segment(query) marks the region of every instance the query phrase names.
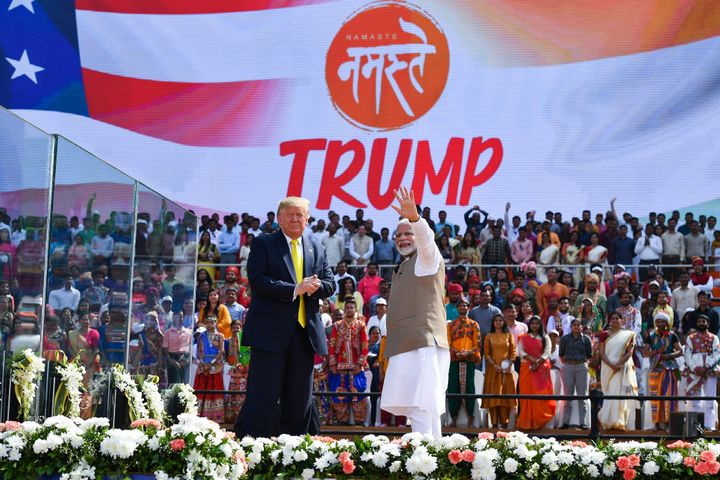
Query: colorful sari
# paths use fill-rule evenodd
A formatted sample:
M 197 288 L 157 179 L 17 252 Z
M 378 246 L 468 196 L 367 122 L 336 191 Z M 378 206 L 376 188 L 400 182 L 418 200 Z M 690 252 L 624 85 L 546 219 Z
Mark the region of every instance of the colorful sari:
M 637 395 L 637 381 L 632 356 L 625 363 L 620 370 L 615 371 L 603 361 L 601 368 L 601 387 L 604 394 L 609 395 Z M 635 409 L 636 401 L 629 399 L 621 400 L 604 400 L 598 416 L 598 420 L 604 429 L 614 429 L 625 430 L 631 410 Z M 610 362 L 616 363 L 624 356 L 626 352 L 633 349 L 635 342 L 635 332 L 626 330 L 619 330 L 607 337 L 604 344 L 605 354 Z
M 229 373 L 230 379 L 229 390 L 234 391 L 245 391 L 247 387 L 248 368 L 250 359 L 249 347 L 241 347 L 242 331 L 240 331 L 229 340 L 229 346 L 228 363 L 232 368 Z M 226 423 L 234 423 L 244 403 L 245 398 L 245 394 L 227 394 L 225 402 L 225 415 Z
M 519 393 L 524 394 L 553 395 L 554 391 L 550 371 L 551 365 L 548 359 L 543 360 L 537 369 L 533 371 L 530 370 L 530 362 L 523 358 L 520 368 L 518 387 Z M 556 408 L 556 400 L 539 400 L 519 399 L 520 412 L 517 421 L 517 428 L 521 430 L 536 430 L 541 428 L 553 418 Z M 536 338 L 529 334 L 524 334 L 519 337 L 519 342 L 526 354 L 538 358 L 543 354 L 543 345 L 542 338 Z M 546 337 L 546 342 L 551 341 Z
M 648 389 L 650 395 L 665 396 L 678 396 L 679 365 L 675 359 L 663 360 L 659 357 L 663 354 L 670 354 L 674 352 L 674 345 L 679 342 L 677 335 L 671 331 L 663 335 L 654 331 L 649 338 L 650 348 L 657 352 L 650 360 L 651 366 L 648 376 Z M 654 400 L 650 402 L 653 423 L 668 423 L 670 419 L 670 413 L 678 409 L 678 400 L 666 401 Z
M 196 375 L 193 388 L 197 391 L 208 390 L 215 390 L 220 391 L 224 390 L 223 373 L 223 367 L 224 363 L 222 360 L 218 361 L 218 354 L 221 350 L 224 339 L 221 333 L 214 333 L 212 340 L 208 337 L 207 331 L 200 334 L 199 347 L 202 346 L 202 356 L 198 355 L 201 361 L 200 367 Z M 225 417 L 224 400 L 224 395 L 221 393 L 197 393 L 199 415 L 219 423 L 223 422 Z
M 81 363 L 85 368 L 85 374 L 83 379 L 83 383 L 87 388 L 95 373 L 99 368 L 99 359 L 97 354 L 99 346 L 99 334 L 97 330 L 90 328 L 84 335 L 78 330 L 71 330 L 68 334 L 68 339 L 70 358 L 71 361 L 79 356 Z

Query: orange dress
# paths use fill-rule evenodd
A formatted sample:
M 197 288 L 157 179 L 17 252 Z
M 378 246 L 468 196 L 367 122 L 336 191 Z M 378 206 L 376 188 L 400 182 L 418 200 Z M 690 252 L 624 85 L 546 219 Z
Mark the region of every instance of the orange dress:
M 554 391 L 550 371 L 551 364 L 546 358 L 535 371 L 530 371 L 530 362 L 523 358 L 520 369 L 518 386 L 520 394 L 553 395 Z M 521 430 L 536 430 L 541 428 L 553 418 L 556 408 L 556 400 L 540 400 L 520 399 L 519 404 L 520 411 L 517 421 L 517 428 Z M 519 342 L 523 351 L 529 355 L 538 358 L 542 356 L 544 350 L 541 338 L 537 338 L 529 334 L 524 334 L 519 337 Z M 545 338 L 546 344 L 550 343 L 550 338 Z
M 510 362 L 511 368 L 510 372 L 499 372 L 494 368 L 490 362 L 486 361 L 485 375 L 484 380 L 483 393 L 488 394 L 516 394 L 515 381 L 512 372 L 512 364 L 515 360 L 517 354 L 515 342 L 511 333 L 503 333 L 493 332 L 486 335 L 484 341 L 484 355 L 486 359 L 491 359 L 495 364 L 500 365 L 506 360 Z M 513 408 L 517 406 L 517 401 L 512 399 L 484 398 L 482 401 L 482 408 L 506 407 Z

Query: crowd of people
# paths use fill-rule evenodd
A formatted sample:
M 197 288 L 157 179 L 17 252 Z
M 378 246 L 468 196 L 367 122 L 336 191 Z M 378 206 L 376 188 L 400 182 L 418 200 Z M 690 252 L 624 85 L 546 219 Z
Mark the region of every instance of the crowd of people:
M 442 210 L 434 220 L 427 206 L 421 215 L 434 231 L 446 268 L 447 314 L 451 359 L 448 393 L 461 394 L 448 398 L 448 424 L 479 424 L 476 414 L 487 412 L 491 425 L 531 430 L 546 427 L 587 427 L 589 415 L 584 401 L 573 405 L 549 400 L 475 399 L 461 397 L 475 392 L 586 395 L 593 388 L 608 394 L 692 395 L 698 402 L 651 401 L 643 409 L 633 400 L 604 400 L 599 420 L 604 429 L 633 429 L 644 415 L 653 428 L 667 428 L 671 412 L 686 408 L 704 411 L 706 429 L 716 428 L 716 404 L 701 397 L 715 394 L 716 376 L 720 374 L 719 319 L 711 301 L 720 255 L 720 231 L 713 216 L 687 214 L 680 226 L 680 213 L 649 215 L 645 226 L 629 212 L 618 217 L 612 201 L 608 212 L 592 216 L 590 210 L 566 222 L 560 212 L 546 212 L 544 220 L 536 220 L 534 212 L 512 217 L 510 203 L 499 219 L 476 206 L 466 211 L 462 224 L 451 222 Z M 42 347 L 46 359 L 77 358 L 86 366 L 86 384 L 113 363 L 127 363 L 131 373 L 157 375 L 163 385 L 188 381 L 199 391 L 200 413 L 218 422 L 233 423 L 243 403 L 245 390 L 250 353 L 242 344 L 243 322 L 252 297 L 245 270 L 254 238 L 277 230 L 274 211 L 263 219 L 247 214 L 201 216 L 197 235 L 194 216 L 177 217 L 164 206 L 156 217 L 140 212 L 134 232 L 130 214 L 114 212 L 104 219 L 92 209 L 93 195 L 84 218 L 52 216 L 44 337 L 39 336 L 40 301 L 44 236 L 40 223 L 0 211 L 0 326 L 4 351 Z M 326 219 L 311 219 L 308 233 L 323 244 L 337 284 L 335 295 L 320 304 L 330 349 L 327 357 L 316 356 L 315 391 L 381 393 L 387 361 L 383 354 L 392 269 L 400 260 L 390 227 L 379 228 L 358 209 L 354 218 L 329 211 Z M 406 419 L 379 411 L 377 396 L 317 396 L 316 404 L 323 423 L 402 425 Z M 133 236 L 135 248 L 132 283 L 129 276 Z
M 448 330 L 452 359 L 448 393 L 509 393 L 586 395 L 590 389 L 599 389 L 608 394 L 713 395 L 720 353 L 717 349 L 718 315 L 711 305 L 714 278 L 705 264 L 715 265 L 720 253 L 720 241 L 715 218 L 685 214 L 685 223 L 677 228 L 680 215 L 650 214 L 646 226 L 627 212 L 619 222 L 612 202 L 609 212 L 592 217 L 589 211 L 565 223 L 560 213 L 548 212 L 542 222 L 535 221 L 535 212 L 509 218 L 510 204 L 506 205 L 504 222 L 473 206 L 464 216 L 464 228 L 450 222 L 442 211 L 435 222 L 428 207 L 421 214 L 435 232 L 437 244 L 446 263 Z M 375 232 L 373 222 L 359 209 L 353 218 L 329 212 L 327 219 L 312 219 L 308 232 L 325 246 L 329 264 L 335 265 L 336 295 L 321 304 L 329 345 L 328 358 L 316 358 L 315 390 L 330 392 L 381 392 L 387 362 L 383 355 L 387 304 L 390 297 L 392 266 L 400 260 L 389 227 Z M 269 212 L 265 221 L 249 216 L 227 216 L 221 226 L 218 218 L 201 218 L 201 245 L 204 237 L 210 257 L 200 253 L 198 302 L 218 283 L 237 284 L 237 271 L 222 264 L 223 245 L 234 244 L 234 260 L 243 268 L 254 237 L 275 231 L 274 214 Z M 455 396 L 448 399 L 448 424 L 455 424 L 462 407 L 470 425 L 477 411 L 487 411 L 493 426 L 508 426 L 513 416 L 517 428 L 532 430 L 546 426 L 587 427 L 589 414 L 584 401 L 575 406 L 540 400 L 472 399 Z M 377 397 L 346 396 L 318 396 L 317 406 L 325 423 L 402 424 L 405 420 L 378 411 Z M 645 415 L 656 428 L 667 428 L 670 413 L 680 408 L 676 402 L 651 402 L 636 414 L 637 403 L 630 400 L 605 400 L 600 419 L 604 429 L 634 428 L 635 417 Z M 250 293 L 240 271 L 239 297 L 232 295 L 227 308 L 248 307 Z M 714 402 L 701 402 L 689 407 L 706 410 L 706 428 L 715 428 Z M 242 373 L 233 366 L 232 384 L 242 385 Z M 241 226 L 229 243 L 226 224 Z M 693 367 L 702 356 L 705 364 Z

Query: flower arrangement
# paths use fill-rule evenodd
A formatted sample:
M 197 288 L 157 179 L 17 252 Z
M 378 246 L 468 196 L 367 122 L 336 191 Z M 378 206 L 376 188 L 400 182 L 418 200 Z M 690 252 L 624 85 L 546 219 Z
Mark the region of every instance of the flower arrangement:
M 129 430 L 110 429 L 107 418 L 75 419 L 60 416 L 48 418 L 41 424 L 32 422 L 0 424 L 0 478 L 36 478 L 42 475 L 59 474 L 61 479 L 87 480 L 109 476 L 122 479 L 131 472 L 154 472 L 156 478 L 165 480 L 176 479 L 241 479 L 247 471 L 243 450 L 230 434 L 224 431 L 215 423 L 199 417 L 185 414 L 179 416 L 179 424 L 164 429 L 161 423 L 154 419 L 136 420 Z
M 418 434 L 408 434 L 399 439 L 370 435 L 354 441 L 329 439 L 320 437 L 295 437 L 283 435 L 274 440 L 246 437 L 240 441 L 247 460 L 249 478 L 291 477 L 304 479 L 353 477 L 379 479 L 461 479 L 484 480 L 507 479 L 566 479 L 611 478 L 627 480 L 640 479 L 718 478 L 720 445 L 703 439 L 694 443 L 616 442 L 589 444 L 581 441 L 561 442 L 555 439 L 538 439 L 519 432 L 495 435 L 484 433 L 472 440 L 460 435 L 451 435 L 436 441 Z
M 144 398 L 135 381 L 129 373 L 127 373 L 122 365 L 113 365 L 113 378 L 115 385 L 126 397 L 128 401 L 130 420 L 142 419 L 149 418 L 150 414 L 146 405 Z
M 80 406 L 85 389 L 82 382 L 85 374 L 85 367 L 76 362 L 66 362 L 56 364 L 56 372 L 60 375 L 61 381 L 54 398 L 55 410 L 59 415 L 66 415 L 70 417 L 76 417 L 80 415 Z
M 139 382 L 147 407 L 149 418 L 155 419 L 160 421 L 164 421 L 165 413 L 165 408 L 163 399 L 158 389 L 159 377 L 151 375 L 144 379 L 140 379 Z
M 176 384 L 163 392 L 163 399 L 166 413 L 170 421 L 176 422 L 179 414 L 185 413 L 193 415 L 198 415 L 197 398 L 192 387 L 187 384 Z
M 37 382 L 40 378 L 45 367 L 45 363 L 44 359 L 38 356 L 30 349 L 26 349 L 15 354 L 11 365 L 12 375 L 12 382 L 14 385 L 14 390 L 20 406 L 22 418 L 26 420 L 30 417 L 30 413 L 36 396 Z

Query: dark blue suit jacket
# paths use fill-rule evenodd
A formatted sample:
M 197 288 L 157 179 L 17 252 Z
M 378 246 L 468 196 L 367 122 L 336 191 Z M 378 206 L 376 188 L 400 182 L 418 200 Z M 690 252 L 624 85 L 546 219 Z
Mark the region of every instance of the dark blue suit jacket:
M 258 236 L 253 242 L 247 265 L 248 278 L 252 292 L 252 299 L 247 315 L 242 337 L 242 345 L 269 351 L 280 352 L 288 347 L 298 318 L 299 297 L 293 301 L 293 294 L 297 281 L 290 251 L 286 238 L 282 232 Z M 328 351 L 325 331 L 319 311 L 319 301 L 332 295 L 335 289 L 333 274 L 327 263 L 324 248 L 307 235 L 303 235 L 304 277 L 317 275 L 323 285 L 312 295 L 305 295 L 306 329 L 313 348 L 319 355 L 326 355 Z

